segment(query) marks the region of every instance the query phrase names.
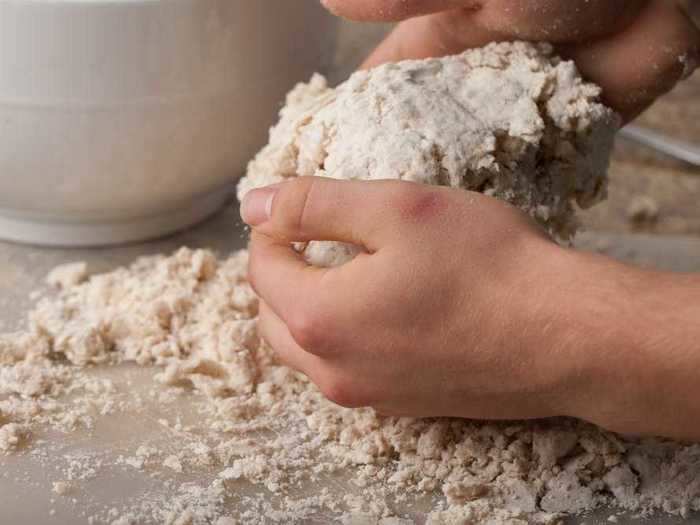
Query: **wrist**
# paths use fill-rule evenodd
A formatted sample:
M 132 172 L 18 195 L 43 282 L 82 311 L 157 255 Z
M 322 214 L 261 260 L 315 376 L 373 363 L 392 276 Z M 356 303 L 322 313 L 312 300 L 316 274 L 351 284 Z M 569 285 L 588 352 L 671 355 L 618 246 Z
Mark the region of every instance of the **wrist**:
M 637 280 L 643 280 L 638 269 L 625 266 L 609 258 L 552 245 L 552 250 L 544 253 L 539 265 L 545 268 L 539 272 L 547 279 L 541 284 L 540 301 L 535 307 L 538 313 L 535 322 L 543 337 L 529 342 L 537 356 L 539 375 L 548 381 L 542 385 L 551 404 L 548 408 L 552 415 L 575 417 L 600 424 L 605 419 L 602 413 L 609 406 L 618 405 L 635 394 L 625 391 L 636 383 L 625 354 L 636 345 L 634 330 L 629 330 L 629 321 L 623 319 L 636 309 L 634 294 L 639 285 Z M 617 384 L 616 375 L 622 370 L 626 370 L 625 382 Z
M 602 424 L 608 419 L 604 412 L 622 404 L 623 400 L 634 396 L 633 392 L 627 392 L 636 382 L 635 371 L 631 370 L 625 354 L 629 353 L 629 349 L 637 345 L 626 318 L 630 311 L 635 309 L 635 292 L 641 279 L 636 268 L 627 267 L 611 259 L 596 255 L 567 250 L 562 250 L 559 263 L 564 270 L 558 273 L 566 278 L 566 283 L 557 282 L 552 293 L 557 294 L 557 311 L 553 313 L 560 328 L 557 333 L 558 339 L 552 343 L 562 363 L 559 387 L 562 414 Z M 626 373 L 623 383 L 617 383 L 616 378 L 623 369 Z
M 569 271 L 570 287 L 558 286 L 561 308 L 557 318 L 560 325 L 559 338 L 554 345 L 565 364 L 560 375 L 560 406 L 562 414 L 587 420 L 614 431 L 626 433 L 657 434 L 679 437 L 698 436 L 700 431 L 683 424 L 686 418 L 695 421 L 700 415 L 695 402 L 696 371 L 700 365 L 700 281 L 697 276 L 664 273 L 636 268 L 601 256 L 565 250 L 561 253 L 562 263 Z
M 520 363 L 518 368 L 522 375 L 516 375 L 516 382 L 524 392 L 533 397 L 537 417 L 566 416 L 588 419 L 587 409 L 592 399 L 600 395 L 600 389 L 606 380 L 600 356 L 609 329 L 603 325 L 614 321 L 614 308 L 608 296 L 620 297 L 618 292 L 606 290 L 607 286 L 615 284 L 614 269 L 609 267 L 619 264 L 614 261 L 564 248 L 540 237 L 530 239 L 516 248 L 518 260 L 525 262 L 515 267 L 515 273 L 508 282 L 508 288 L 519 290 L 508 297 L 516 301 L 503 310 L 501 324 L 509 328 L 502 331 L 502 347 L 517 340 L 514 349 L 521 349 L 516 358 Z

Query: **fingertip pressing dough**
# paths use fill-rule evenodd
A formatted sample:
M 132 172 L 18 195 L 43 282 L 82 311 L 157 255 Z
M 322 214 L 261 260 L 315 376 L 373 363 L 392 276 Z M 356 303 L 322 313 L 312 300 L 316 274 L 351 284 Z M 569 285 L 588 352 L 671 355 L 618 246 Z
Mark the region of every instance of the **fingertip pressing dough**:
M 568 239 L 575 230 L 574 207 L 588 207 L 605 197 L 609 158 L 619 120 L 614 112 L 600 103 L 601 88 L 583 81 L 573 63 L 554 56 L 550 45 L 517 42 L 493 44 L 449 57 L 387 64 L 371 70 L 358 72 L 336 88 L 329 87 L 323 77 L 316 74 L 308 83 L 298 85 L 288 96 L 277 125 L 271 129 L 269 143 L 250 164 L 246 176 L 239 184 L 238 192 L 241 199 L 252 189 L 300 176 L 320 176 L 351 180 L 393 179 L 474 190 L 508 201 L 528 213 L 557 239 Z M 322 267 L 352 259 L 358 250 L 333 243 L 311 243 L 306 249 L 306 260 Z

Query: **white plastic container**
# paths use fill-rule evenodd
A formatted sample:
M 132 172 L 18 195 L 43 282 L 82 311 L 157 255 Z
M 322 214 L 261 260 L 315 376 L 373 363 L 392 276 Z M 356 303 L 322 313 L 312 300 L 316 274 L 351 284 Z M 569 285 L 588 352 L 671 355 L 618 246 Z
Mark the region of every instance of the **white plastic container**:
M 294 82 L 305 79 L 328 60 L 334 48 L 336 23 L 315 0 L 0 0 L 0 238 L 28 243 L 71 246 L 107 245 L 156 237 L 181 229 L 208 216 L 223 204 L 250 157 L 263 143 L 284 94 Z

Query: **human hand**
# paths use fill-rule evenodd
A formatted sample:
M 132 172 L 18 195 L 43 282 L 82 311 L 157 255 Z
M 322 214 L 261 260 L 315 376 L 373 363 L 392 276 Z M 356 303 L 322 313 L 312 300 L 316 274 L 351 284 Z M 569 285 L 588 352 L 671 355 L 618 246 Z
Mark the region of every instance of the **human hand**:
M 619 112 L 628 122 L 697 67 L 700 56 L 700 33 L 686 14 L 671 0 L 360 0 L 323 0 L 324 5 L 337 14 L 351 19 L 367 21 L 402 21 L 366 62 L 364 67 L 371 67 L 384 62 L 454 54 L 495 41 L 513 40 L 552 41 L 560 55 L 574 60 L 585 78 L 603 87 L 604 101 Z
M 252 191 L 243 201 L 242 216 L 252 227 L 249 280 L 261 299 L 259 329 L 284 363 L 306 374 L 328 398 L 344 406 L 371 406 L 386 414 L 420 416 L 453 416 L 496 419 L 543 417 L 570 413 L 568 403 L 581 383 L 584 355 L 567 346 L 569 325 L 562 323 L 565 283 L 572 278 L 566 261 L 568 252 L 551 242 L 527 216 L 512 206 L 477 193 L 396 181 L 355 182 L 303 177 L 282 184 Z M 313 240 L 342 240 L 365 248 L 365 252 L 345 265 L 331 269 L 310 267 L 289 243 Z

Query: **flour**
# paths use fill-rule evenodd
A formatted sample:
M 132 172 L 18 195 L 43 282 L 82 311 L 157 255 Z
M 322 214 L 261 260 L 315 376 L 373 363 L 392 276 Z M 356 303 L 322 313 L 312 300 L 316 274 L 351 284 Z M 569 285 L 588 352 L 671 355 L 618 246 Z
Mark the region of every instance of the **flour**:
M 21 441 L 24 432 L 22 427 L 15 423 L 4 423 L 0 419 L 0 453 L 5 452 L 9 452 L 17 448 Z
M 396 513 L 397 506 L 407 507 L 429 498 L 428 524 L 479 523 L 501 524 L 557 523 L 559 516 L 608 505 L 643 514 L 655 509 L 681 515 L 700 508 L 700 445 L 684 445 L 664 440 L 623 438 L 569 418 L 530 422 L 486 423 L 453 419 L 383 418 L 370 409 L 345 409 L 332 404 L 303 376 L 276 363 L 273 353 L 256 334 L 257 300 L 246 280 L 247 253 L 241 252 L 219 260 L 209 251 L 182 249 L 172 255 L 143 258 L 131 265 L 49 294 L 28 314 L 26 330 L 0 338 L 0 454 L 33 448 L 35 433 L 42 425 L 73 432 L 90 427 L 97 418 L 141 405 L 112 381 L 89 377 L 92 367 L 111 367 L 127 362 L 156 367 L 153 398 L 166 403 L 191 391 L 203 401 L 194 427 L 176 416 L 163 421 L 163 427 L 177 437 L 175 447 L 145 442 L 117 461 L 125 468 L 163 472 L 166 477 L 204 470 L 215 476 L 207 485 L 173 482 L 166 496 L 148 495 L 124 508 L 113 508 L 94 515 L 91 523 L 214 523 L 221 517 L 246 523 L 303 522 L 319 514 L 349 523 L 411 523 Z M 69 457 L 54 487 L 57 494 L 89 491 L 89 481 L 100 474 L 104 459 L 78 455 Z M 347 474 L 359 490 L 357 494 L 334 495 L 335 478 Z M 243 480 L 267 490 L 260 497 L 236 496 Z M 80 349 L 95 331 L 103 342 L 87 353 Z M 235 498 L 236 515 L 227 512 L 227 498 Z M 303 496 L 294 492 L 307 486 Z
M 683 80 L 687 79 L 693 75 L 700 65 L 700 52 L 696 52 L 688 53 L 684 54 L 679 57 L 679 61 L 683 67 L 682 73 L 680 78 Z
M 67 495 L 71 490 L 71 486 L 70 482 L 64 481 L 57 481 L 52 483 L 52 491 L 57 494 L 63 496 Z
M 653 223 L 658 220 L 660 210 L 658 202 L 650 196 L 644 195 L 637 195 L 632 198 L 629 203 L 626 210 L 626 214 L 629 221 L 636 224 Z
M 55 267 L 48 275 L 46 279 L 47 284 L 54 287 L 66 289 L 82 282 L 87 278 L 88 274 L 87 264 L 83 262 L 77 262 L 75 263 L 69 263 Z
M 239 183 L 239 199 L 252 189 L 294 177 L 311 175 L 356 180 L 395 179 L 474 190 L 508 201 L 527 212 L 554 236 L 566 240 L 575 229 L 574 206 L 588 207 L 605 197 L 607 166 L 618 121 L 612 112 L 599 102 L 600 88 L 582 81 L 573 63 L 553 56 L 551 46 L 522 43 L 498 43 L 445 58 L 403 62 L 384 65 L 369 71 L 357 72 L 335 89 L 328 87 L 324 78 L 316 74 L 308 84 L 300 84 L 289 94 L 278 124 L 271 130 L 269 143 L 249 165 L 246 177 Z M 306 258 L 318 266 L 330 266 L 351 258 L 357 251 L 331 243 L 311 243 L 307 249 Z

